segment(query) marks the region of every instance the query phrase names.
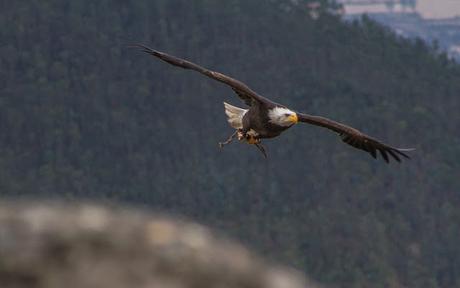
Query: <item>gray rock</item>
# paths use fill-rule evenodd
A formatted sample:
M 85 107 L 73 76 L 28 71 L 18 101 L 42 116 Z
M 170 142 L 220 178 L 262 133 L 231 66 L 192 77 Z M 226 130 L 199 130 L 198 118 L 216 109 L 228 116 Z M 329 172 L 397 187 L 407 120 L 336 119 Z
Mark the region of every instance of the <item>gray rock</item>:
M 87 204 L 71 205 L 59 203 L 24 203 L 0 202 L 0 288 L 81 288 L 85 287 L 112 288 L 131 287 L 140 288 L 199 288 L 214 287 L 218 288 L 239 287 L 255 288 L 260 287 L 283 288 L 312 287 L 301 274 L 292 270 L 268 265 L 239 245 L 215 236 L 205 227 L 179 220 L 128 209 L 106 207 Z

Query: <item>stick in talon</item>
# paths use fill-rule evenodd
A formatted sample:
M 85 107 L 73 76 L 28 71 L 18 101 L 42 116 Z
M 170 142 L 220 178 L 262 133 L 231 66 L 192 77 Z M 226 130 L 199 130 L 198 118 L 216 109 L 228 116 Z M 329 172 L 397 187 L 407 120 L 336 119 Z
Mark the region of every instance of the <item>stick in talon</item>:
M 266 150 L 265 150 L 264 146 L 259 143 L 255 143 L 257 144 L 253 144 L 261 151 L 265 158 L 267 158 Z
M 231 143 L 236 135 L 238 131 L 236 131 L 224 142 L 219 142 L 219 147 L 222 148 L 226 145 Z

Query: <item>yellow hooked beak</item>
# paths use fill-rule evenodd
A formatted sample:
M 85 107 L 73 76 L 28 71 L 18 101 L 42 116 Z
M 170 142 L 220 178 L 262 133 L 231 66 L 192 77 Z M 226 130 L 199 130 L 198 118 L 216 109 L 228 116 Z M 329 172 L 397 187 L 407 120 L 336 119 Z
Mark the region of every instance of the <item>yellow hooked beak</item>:
M 294 124 L 298 123 L 298 117 L 296 113 L 292 114 L 288 117 L 288 120 Z

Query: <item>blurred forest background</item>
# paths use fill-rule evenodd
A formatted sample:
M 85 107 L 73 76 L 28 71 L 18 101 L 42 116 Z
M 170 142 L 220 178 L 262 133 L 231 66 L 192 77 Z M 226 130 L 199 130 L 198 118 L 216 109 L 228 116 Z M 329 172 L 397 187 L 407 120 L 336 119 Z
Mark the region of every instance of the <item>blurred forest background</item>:
M 309 1 L 267 0 L 187 0 L 89 1 L 32 0 L 28 1 L 0 1 L 0 196 L 14 198 L 33 197 L 37 198 L 92 199 L 145 205 L 153 209 L 182 215 L 209 225 L 243 242 L 271 259 L 295 266 L 322 283 L 335 287 L 460 287 L 460 100 L 460 66 L 431 44 L 402 38 L 365 17 L 358 21 L 346 23 L 334 13 L 336 6 L 323 0 L 318 8 Z M 126 46 L 138 42 L 186 58 L 244 81 L 257 92 L 300 111 L 322 115 L 354 126 L 395 146 L 416 147 L 412 160 L 388 165 L 342 143 L 338 137 L 326 130 L 301 124 L 277 139 L 266 142 L 270 159 L 266 160 L 250 145 L 234 144 L 220 151 L 217 144 L 233 132 L 226 122 L 222 102 L 243 105 L 228 87 L 193 73 L 172 67 Z M 318 10 L 314 18 L 309 10 L 312 6 Z

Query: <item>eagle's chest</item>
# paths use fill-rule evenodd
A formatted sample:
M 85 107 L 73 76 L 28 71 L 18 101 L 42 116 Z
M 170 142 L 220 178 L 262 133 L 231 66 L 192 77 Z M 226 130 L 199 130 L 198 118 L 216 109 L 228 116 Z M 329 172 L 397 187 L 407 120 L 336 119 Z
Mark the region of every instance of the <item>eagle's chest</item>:
M 252 130 L 256 133 L 259 138 L 270 138 L 275 137 L 281 134 L 285 130 L 290 127 L 281 126 L 271 123 L 270 120 L 267 109 L 263 109 L 255 107 L 251 107 L 251 109 L 244 115 L 243 120 L 243 128 L 247 130 Z

